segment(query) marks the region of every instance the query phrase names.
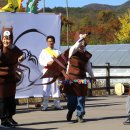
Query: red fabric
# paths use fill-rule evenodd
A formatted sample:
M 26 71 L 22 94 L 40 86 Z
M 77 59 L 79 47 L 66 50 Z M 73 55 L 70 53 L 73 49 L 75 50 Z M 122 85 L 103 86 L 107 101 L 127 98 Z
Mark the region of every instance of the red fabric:
M 43 70 L 45 67 L 45 69 L 49 69 L 49 66 L 44 66 Z

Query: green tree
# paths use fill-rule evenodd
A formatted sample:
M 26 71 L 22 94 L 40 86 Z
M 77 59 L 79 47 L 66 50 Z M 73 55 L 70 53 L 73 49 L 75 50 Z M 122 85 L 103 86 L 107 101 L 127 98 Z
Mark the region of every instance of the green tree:
M 113 11 L 111 10 L 102 10 L 101 12 L 100 10 L 97 16 L 98 16 L 98 21 L 102 23 L 105 23 L 111 21 L 115 18 L 115 15 Z
M 80 27 L 83 27 L 91 25 L 91 23 L 88 17 L 85 17 L 81 19 L 80 23 Z

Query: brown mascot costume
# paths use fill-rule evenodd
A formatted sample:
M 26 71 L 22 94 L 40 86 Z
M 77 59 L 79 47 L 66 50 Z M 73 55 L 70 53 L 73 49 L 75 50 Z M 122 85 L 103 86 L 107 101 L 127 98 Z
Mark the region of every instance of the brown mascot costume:
M 0 111 L 1 125 L 5 127 L 13 127 L 18 124 L 17 123 L 17 122 L 13 120 L 12 116 L 15 114 L 16 108 L 15 98 L 16 86 L 16 76 L 15 71 L 17 67 L 18 62 L 22 60 L 23 56 L 23 54 L 21 50 L 19 48 L 12 44 L 13 42 L 13 28 L 7 28 L 3 27 L 1 35 L 0 50 Z

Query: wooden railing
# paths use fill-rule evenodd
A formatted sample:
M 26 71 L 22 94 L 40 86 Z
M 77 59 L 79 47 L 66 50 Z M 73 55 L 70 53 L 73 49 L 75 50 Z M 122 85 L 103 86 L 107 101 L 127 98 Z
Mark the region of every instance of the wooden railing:
M 115 88 L 114 87 L 110 85 L 110 80 L 113 79 L 130 79 L 130 76 L 122 76 L 124 75 L 116 76 L 111 76 L 110 77 L 111 73 L 110 69 L 130 69 L 130 66 L 110 66 L 109 62 L 108 64 L 107 62 L 106 66 L 92 66 L 93 69 L 106 69 L 106 76 L 99 76 L 94 78 L 99 79 L 105 79 L 106 81 L 106 86 L 102 87 L 97 87 L 99 88 L 94 87 L 93 89 L 93 83 L 91 82 L 91 89 L 88 91 L 90 91 L 90 95 L 92 95 L 92 91 L 95 90 L 106 90 L 110 96 L 111 92 L 110 90 Z M 92 80 L 90 77 L 90 81 Z

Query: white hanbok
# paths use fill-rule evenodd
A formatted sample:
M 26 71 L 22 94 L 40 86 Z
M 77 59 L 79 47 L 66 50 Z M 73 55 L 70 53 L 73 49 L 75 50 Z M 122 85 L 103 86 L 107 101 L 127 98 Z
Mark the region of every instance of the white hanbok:
M 54 98 L 59 98 L 60 96 L 60 90 L 58 86 L 57 87 L 56 82 L 53 83 L 48 85 L 43 85 L 43 97 L 50 97 L 50 96 Z M 43 71 L 43 75 L 47 70 L 47 68 L 46 67 L 48 62 L 53 61 L 52 56 L 52 55 L 48 53 L 45 49 L 43 49 L 40 54 L 39 59 L 39 63 L 43 68 L 42 73 Z M 42 81 L 42 83 L 47 83 L 53 79 L 51 78 L 44 78 Z M 57 54 L 57 56 L 61 54 L 61 52 L 59 50 L 55 49 L 52 50 Z

